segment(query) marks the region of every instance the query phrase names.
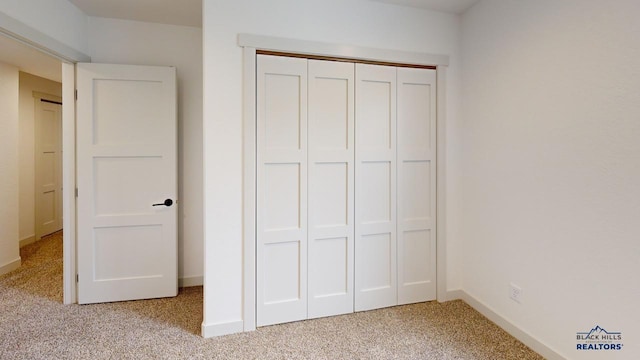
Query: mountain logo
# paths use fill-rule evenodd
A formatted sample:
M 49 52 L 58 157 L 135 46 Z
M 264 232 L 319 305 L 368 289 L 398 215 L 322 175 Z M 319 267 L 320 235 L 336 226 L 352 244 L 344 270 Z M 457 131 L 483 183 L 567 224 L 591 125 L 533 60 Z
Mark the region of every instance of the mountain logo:
M 622 336 L 621 332 L 610 332 L 606 330 L 598 325 L 588 332 L 580 332 L 576 333 L 578 340 L 621 340 Z
M 578 342 L 577 346 L 577 350 L 621 350 L 623 346 L 622 341 L 622 332 L 616 331 L 608 331 L 598 325 L 597 325 L 589 331 L 585 332 L 576 332 L 576 338 Z

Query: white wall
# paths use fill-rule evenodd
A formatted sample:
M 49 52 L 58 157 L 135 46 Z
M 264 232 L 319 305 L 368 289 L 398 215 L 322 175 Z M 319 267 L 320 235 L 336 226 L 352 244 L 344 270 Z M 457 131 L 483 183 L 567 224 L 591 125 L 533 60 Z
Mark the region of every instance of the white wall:
M 44 34 L 50 38 L 60 42 L 74 49 L 83 53 L 87 53 L 88 49 L 87 24 L 87 16 L 73 4 L 66 0 L 4 0 L 0 5 L 0 12 Z M 0 28 L 4 25 L 0 23 Z
M 525 0 L 521 1 L 483 0 L 462 17 L 463 83 L 463 232 L 463 290 L 567 359 L 640 359 L 640 282 L 636 279 L 640 269 L 640 231 L 638 227 L 640 210 L 640 71 L 638 67 L 640 56 L 640 7 L 637 1 L 565 0 Z M 623 351 L 576 351 L 576 332 L 588 331 L 597 325 L 623 334 Z M 507 297 L 509 281 L 523 287 L 522 304 L 517 304 Z
M 19 79 L 19 191 L 19 240 L 31 240 L 35 235 L 35 155 L 35 104 L 33 94 L 34 91 L 60 97 L 62 96 L 62 84 L 57 82 L 46 79 L 24 72 L 19 72 Z
M 202 177 L 202 32 L 200 28 L 91 17 L 89 17 L 89 52 L 93 62 L 123 64 L 176 66 L 178 79 L 179 204 L 179 276 L 185 285 L 201 285 L 203 272 L 203 243 L 202 206 L 203 200 Z
M 0 62 L 0 198 L 0 275 L 20 266 L 20 258 L 18 244 L 18 198 L 18 119 L 19 69 Z
M 459 77 L 458 36 L 459 20 L 457 16 L 363 0 L 311 0 L 307 1 L 287 0 L 267 1 L 233 0 L 219 1 L 203 0 L 204 62 L 205 219 L 205 316 L 203 328 L 208 335 L 234 332 L 242 329 L 242 276 L 243 272 L 242 241 L 242 50 L 237 45 L 237 33 L 246 33 L 379 48 L 450 55 L 451 59 L 447 89 L 449 119 L 452 128 L 456 126 L 458 102 Z M 449 289 L 457 289 L 461 283 L 458 272 L 459 262 L 456 253 L 456 231 L 450 231 L 448 239 L 450 250 L 448 260 Z M 450 154 L 454 158 L 457 139 L 451 134 L 448 139 Z M 455 209 L 457 193 L 452 185 L 448 195 Z M 454 228 L 455 217 L 451 215 L 447 229 Z

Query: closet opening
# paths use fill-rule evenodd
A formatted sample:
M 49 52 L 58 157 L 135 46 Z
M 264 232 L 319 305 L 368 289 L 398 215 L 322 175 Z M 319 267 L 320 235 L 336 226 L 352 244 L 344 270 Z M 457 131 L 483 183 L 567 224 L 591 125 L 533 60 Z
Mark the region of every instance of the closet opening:
M 244 152 L 243 329 L 248 332 L 259 326 L 428 300 L 412 291 L 400 290 L 405 285 L 416 288 L 430 282 L 429 299 L 447 302 L 444 223 L 445 217 L 444 145 L 445 93 L 447 56 L 368 48 L 241 34 L 238 43 L 243 48 L 244 66 L 243 100 Z M 349 105 L 353 112 L 351 134 L 348 121 L 313 120 L 330 113 L 350 114 Z M 287 64 L 260 72 L 260 58 L 280 59 Z M 421 112 L 430 114 L 428 127 L 402 120 Z M 280 110 L 287 115 L 276 121 L 266 120 L 261 124 L 260 113 L 273 115 Z M 270 88 L 280 89 L 267 96 L 270 100 L 261 105 L 260 93 Z M 428 86 L 412 76 L 423 71 L 428 74 Z M 373 247 L 363 250 L 358 249 L 363 235 Z M 386 250 L 386 261 L 358 261 L 359 255 L 381 260 Z M 282 309 L 265 316 L 261 306 Z M 412 103 L 422 107 L 416 111 L 400 109 Z M 395 123 L 379 115 L 387 112 L 395 114 Z M 429 93 L 429 101 L 420 101 L 419 92 Z M 433 274 L 429 280 L 414 275 L 421 272 Z M 339 203 L 344 204 L 341 211 L 326 211 Z M 359 263 L 385 266 L 359 269 Z M 431 264 L 415 260 L 426 257 L 435 259 Z M 297 98 L 297 105 L 293 106 L 285 98 Z M 346 261 L 323 261 L 333 256 Z M 405 253 L 409 255 L 398 262 L 396 258 Z M 386 154 L 379 144 L 388 144 Z M 318 98 L 332 104 L 320 104 Z M 361 196 L 368 191 L 375 196 Z M 420 179 L 430 178 L 428 185 Z M 427 237 L 429 245 L 419 239 Z M 339 265 L 322 268 L 323 264 Z M 364 122 L 367 112 L 370 123 Z M 319 124 L 333 129 L 318 128 Z M 378 293 L 387 295 L 366 297 Z M 277 284 L 270 288 L 263 284 Z

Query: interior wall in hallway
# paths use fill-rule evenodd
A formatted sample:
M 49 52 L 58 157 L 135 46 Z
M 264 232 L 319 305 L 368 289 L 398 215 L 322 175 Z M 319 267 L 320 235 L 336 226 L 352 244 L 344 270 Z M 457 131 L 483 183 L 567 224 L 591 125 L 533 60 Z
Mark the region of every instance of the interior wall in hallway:
M 19 70 L 15 67 L 0 62 L 0 198 L 0 244 L 0 274 L 5 273 L 19 266 L 20 260 L 18 242 L 18 146 L 18 127 L 19 113 L 18 109 L 19 87 Z

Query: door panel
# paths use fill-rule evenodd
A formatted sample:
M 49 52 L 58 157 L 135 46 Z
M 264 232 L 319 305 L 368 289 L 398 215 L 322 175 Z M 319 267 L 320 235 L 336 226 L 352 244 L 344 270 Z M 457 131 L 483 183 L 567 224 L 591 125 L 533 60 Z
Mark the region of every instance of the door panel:
M 366 225 L 383 224 L 386 226 L 392 221 L 392 202 L 393 190 L 391 182 L 395 172 L 392 167 L 393 161 L 362 161 L 359 165 L 359 170 L 358 174 L 361 179 L 359 190 L 364 193 L 359 204 L 361 217 L 361 222 Z
M 292 302 L 296 302 L 301 296 L 301 290 L 300 285 L 301 279 L 301 273 L 300 269 L 303 262 L 301 251 L 301 241 L 295 240 L 291 241 L 280 241 L 265 244 L 263 249 L 264 261 L 264 265 L 262 269 L 264 273 L 264 300 L 265 304 L 279 304 Z
M 96 228 L 94 232 L 95 265 L 95 281 L 105 281 L 131 277 L 153 277 L 162 272 L 162 264 L 149 257 L 138 256 L 157 244 L 155 240 L 162 237 L 162 225 L 146 225 L 144 226 L 112 226 Z M 120 259 L 115 263 L 113 259 Z M 127 267 L 120 264 L 126 263 Z
M 309 294 L 308 317 L 313 318 L 353 312 L 354 216 L 354 65 L 349 63 L 309 60 L 308 64 L 309 90 L 308 114 L 309 128 L 309 221 L 308 238 Z
M 82 304 L 175 296 L 177 292 L 177 165 L 176 69 L 169 67 L 93 64 L 77 64 L 78 103 L 77 137 L 78 228 L 78 302 Z M 166 199 L 171 199 L 174 203 L 169 206 L 159 205 Z
M 94 110 L 94 145 L 116 145 L 139 144 L 143 138 L 146 144 L 161 144 L 165 135 L 161 132 L 149 132 L 155 127 L 157 119 L 161 117 L 164 108 L 157 105 L 157 99 L 162 98 L 166 85 L 160 81 L 130 81 L 124 85 L 123 81 L 115 79 L 100 79 L 96 78 L 93 82 Z M 112 104 L 125 104 L 127 105 L 116 109 Z M 143 98 L 139 94 L 147 94 Z M 133 123 L 130 119 L 136 119 Z
M 307 315 L 307 67 L 306 60 L 260 55 L 257 62 L 257 249 L 257 325 L 261 326 L 305 319 Z
M 398 303 L 403 304 L 432 300 L 436 298 L 436 244 L 435 240 L 436 228 L 435 214 L 436 208 L 435 196 L 436 192 L 436 124 L 435 89 L 436 79 L 434 70 L 399 68 L 398 73 L 398 251 L 399 258 L 398 277 Z
M 359 311 L 390 306 L 397 304 L 396 269 L 396 68 L 392 67 L 360 64 L 356 64 L 356 142 L 357 146 L 355 156 L 356 163 L 355 174 L 356 179 L 355 210 L 355 310 Z

